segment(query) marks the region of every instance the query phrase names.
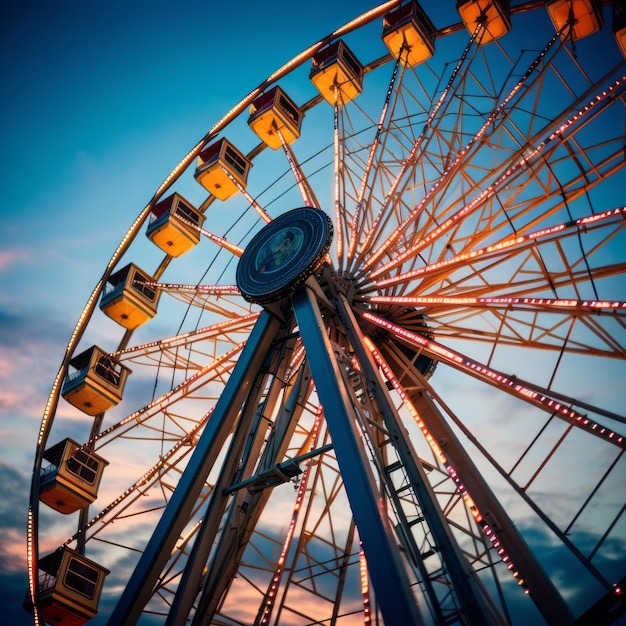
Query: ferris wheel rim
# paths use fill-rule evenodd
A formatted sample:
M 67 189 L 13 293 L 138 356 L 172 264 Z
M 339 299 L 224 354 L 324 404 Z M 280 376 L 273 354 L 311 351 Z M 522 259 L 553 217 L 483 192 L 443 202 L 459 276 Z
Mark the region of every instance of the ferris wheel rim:
M 186 156 L 165 180 L 146 207 L 142 210 L 111 259 L 102 277 L 96 286 L 85 307 L 66 350 L 66 354 L 56 379 L 49 403 L 50 408 L 46 410 L 46 416 L 53 418 L 60 395 L 60 384 L 68 363 L 73 352 L 89 322 L 90 315 L 95 310 L 96 300 L 102 289 L 104 282 L 113 270 L 125 250 L 126 242 L 129 246 L 136 237 L 155 203 L 176 181 L 186 168 L 194 159 L 205 144 L 227 126 L 230 121 L 239 115 L 256 95 L 266 87 L 276 81 L 291 69 L 290 62 L 271 75 L 256 89 L 251 92 L 223 117 Z M 309 48 L 293 59 L 298 59 L 300 64 L 309 59 L 328 40 L 334 39 L 347 30 L 358 28 L 360 19 L 367 15 L 367 21 L 375 19 L 391 8 L 400 5 L 398 0 L 381 4 L 373 14 L 367 12 L 350 22 L 316 44 L 315 49 Z M 42 419 L 42 427 L 35 466 L 38 473 L 42 455 L 47 441 L 46 425 Z M 537 8 L 544 3 L 531 2 L 514 8 L 516 12 Z M 38 492 L 38 486 L 32 486 L 31 495 L 31 507 L 37 516 L 38 504 L 33 504 L 33 492 Z M 441 30 L 442 33 L 451 34 L 459 29 L 461 25 L 456 24 Z M 33 485 L 35 485 L 35 471 L 33 477 Z M 36 499 L 38 502 L 38 494 L 34 493 Z

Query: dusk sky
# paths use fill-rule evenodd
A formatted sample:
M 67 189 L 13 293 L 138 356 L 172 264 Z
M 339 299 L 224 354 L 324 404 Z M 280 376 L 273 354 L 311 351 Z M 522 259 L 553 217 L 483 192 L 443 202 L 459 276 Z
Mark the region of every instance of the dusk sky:
M 319 0 L 313 3 L 240 1 L 235 3 L 211 1 L 117 0 L 95 4 L 78 0 L 62 0 L 58 2 L 6 0 L 0 27 L 0 61 L 4 107 L 1 119 L 3 204 L 0 214 L 0 478 L 4 495 L 0 503 L 0 601 L 4 623 L 16 626 L 33 622 L 20 606 L 27 588 L 25 551 L 28 496 L 37 435 L 46 399 L 77 317 L 123 234 L 174 166 L 227 110 L 291 57 L 376 3 L 365 0 Z

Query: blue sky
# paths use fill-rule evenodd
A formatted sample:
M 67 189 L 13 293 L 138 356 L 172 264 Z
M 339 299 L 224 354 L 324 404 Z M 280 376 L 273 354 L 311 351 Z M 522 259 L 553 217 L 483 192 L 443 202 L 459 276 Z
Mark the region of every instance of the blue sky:
M 0 61 L 4 107 L 0 118 L 3 201 L 0 216 L 0 477 L 5 495 L 0 504 L 0 602 L 11 625 L 31 623 L 19 604 L 26 588 L 24 551 L 27 501 L 35 442 L 45 400 L 78 314 L 122 235 L 171 169 L 221 115 L 286 60 L 375 2 L 323 0 L 312 3 L 275 2 L 270 4 L 245 0 L 239 3 L 144 0 L 116 0 L 95 5 L 77 0 L 55 2 L 8 0 L 0 28 Z

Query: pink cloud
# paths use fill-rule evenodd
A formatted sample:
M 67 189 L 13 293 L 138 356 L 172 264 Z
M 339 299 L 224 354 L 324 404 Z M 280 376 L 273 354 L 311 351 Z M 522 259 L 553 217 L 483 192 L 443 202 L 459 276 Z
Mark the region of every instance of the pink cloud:
M 13 263 L 20 261 L 28 260 L 31 256 L 27 250 L 20 248 L 10 249 L 0 250 L 0 271 L 3 270 Z
M 0 542 L 0 550 L 2 554 L 2 570 L 6 572 L 20 573 L 24 571 L 26 565 L 25 546 L 25 539 L 18 529 L 12 528 L 4 530 L 4 536 Z

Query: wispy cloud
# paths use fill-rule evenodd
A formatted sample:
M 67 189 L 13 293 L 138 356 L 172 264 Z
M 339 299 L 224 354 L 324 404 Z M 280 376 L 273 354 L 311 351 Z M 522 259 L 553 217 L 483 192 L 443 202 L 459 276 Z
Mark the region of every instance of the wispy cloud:
M 16 571 L 23 566 L 25 559 L 23 553 L 23 544 L 19 544 L 19 549 L 16 553 L 15 547 L 17 534 L 22 532 L 25 522 L 25 512 L 27 508 L 27 502 L 29 487 L 29 479 L 25 473 L 6 463 L 0 463 L 0 482 L 3 486 L 3 496 L 0 500 L 0 517 L 2 521 L 3 531 L 0 535 L 0 572 Z
M 31 258 L 30 252 L 23 248 L 15 248 L 13 249 L 8 249 L 0 250 L 0 271 L 4 270 L 10 266 L 18 262 L 27 260 Z

